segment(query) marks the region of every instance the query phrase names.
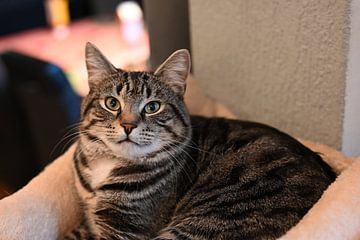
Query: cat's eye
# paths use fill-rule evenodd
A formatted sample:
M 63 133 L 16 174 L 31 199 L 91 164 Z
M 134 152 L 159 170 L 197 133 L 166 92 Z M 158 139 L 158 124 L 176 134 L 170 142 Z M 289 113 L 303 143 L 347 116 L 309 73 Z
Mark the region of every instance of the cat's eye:
M 114 111 L 118 111 L 120 108 L 120 103 L 116 98 L 112 97 L 107 97 L 105 100 L 105 105 L 109 110 Z
M 152 102 L 147 103 L 144 108 L 144 112 L 148 114 L 152 114 L 157 112 L 158 110 L 159 112 L 160 107 L 160 103 L 156 101 L 152 101 Z

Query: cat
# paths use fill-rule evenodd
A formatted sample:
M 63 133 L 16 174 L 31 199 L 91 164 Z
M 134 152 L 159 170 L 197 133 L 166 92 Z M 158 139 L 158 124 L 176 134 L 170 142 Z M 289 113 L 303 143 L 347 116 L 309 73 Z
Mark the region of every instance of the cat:
M 288 135 L 272 127 L 255 122 L 189 116 L 183 98 L 190 69 L 190 56 L 188 50 L 178 50 L 153 72 L 128 72 L 114 67 L 94 45 L 86 43 L 86 60 L 90 91 L 82 103 L 80 132 L 76 151 L 74 155 L 74 173 L 84 215 L 82 225 L 66 236 L 66 239 L 209 239 L 274 239 L 279 237 L 298 222 L 320 197 L 329 184 L 335 179 L 335 175 L 321 157 Z

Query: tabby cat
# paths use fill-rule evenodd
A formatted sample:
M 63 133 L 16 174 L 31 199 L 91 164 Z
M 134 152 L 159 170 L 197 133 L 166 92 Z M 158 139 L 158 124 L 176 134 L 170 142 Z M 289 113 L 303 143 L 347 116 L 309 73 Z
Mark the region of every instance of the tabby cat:
M 86 62 L 88 71 L 90 91 L 82 105 L 82 117 L 78 145 L 74 157 L 74 168 L 76 184 L 84 214 L 83 223 L 65 238 L 70 239 L 205 239 L 276 239 L 297 223 L 319 198 L 327 187 L 334 179 L 335 175 L 319 156 L 291 137 L 274 128 L 258 123 L 218 118 L 190 117 L 184 104 L 183 97 L 190 66 L 190 57 L 187 50 L 177 50 L 154 72 L 128 72 L 115 68 L 94 45 L 87 43 L 86 48 Z

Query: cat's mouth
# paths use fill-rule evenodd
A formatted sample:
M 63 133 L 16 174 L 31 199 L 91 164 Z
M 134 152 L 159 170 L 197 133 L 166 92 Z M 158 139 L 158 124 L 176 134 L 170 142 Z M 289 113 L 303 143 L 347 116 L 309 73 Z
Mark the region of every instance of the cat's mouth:
M 122 140 L 121 140 L 117 142 L 119 144 L 126 143 L 130 143 L 140 146 L 138 145 L 141 145 L 136 142 L 131 140 L 132 139 L 127 138 Z

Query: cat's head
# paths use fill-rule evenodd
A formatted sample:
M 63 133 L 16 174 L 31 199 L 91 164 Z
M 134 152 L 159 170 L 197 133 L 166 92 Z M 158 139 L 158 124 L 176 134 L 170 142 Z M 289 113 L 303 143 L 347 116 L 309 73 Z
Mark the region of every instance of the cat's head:
M 86 61 L 90 91 L 82 104 L 82 121 L 80 130 L 82 140 L 89 148 L 103 148 L 102 150 L 110 152 L 117 156 L 128 159 L 135 159 L 173 151 L 178 146 L 186 144 L 191 134 L 189 116 L 182 98 L 186 87 L 186 79 L 190 70 L 190 58 L 188 50 L 179 50 L 173 53 L 164 63 L 159 66 L 155 72 L 128 72 L 114 67 L 94 45 L 87 43 L 86 48 Z

